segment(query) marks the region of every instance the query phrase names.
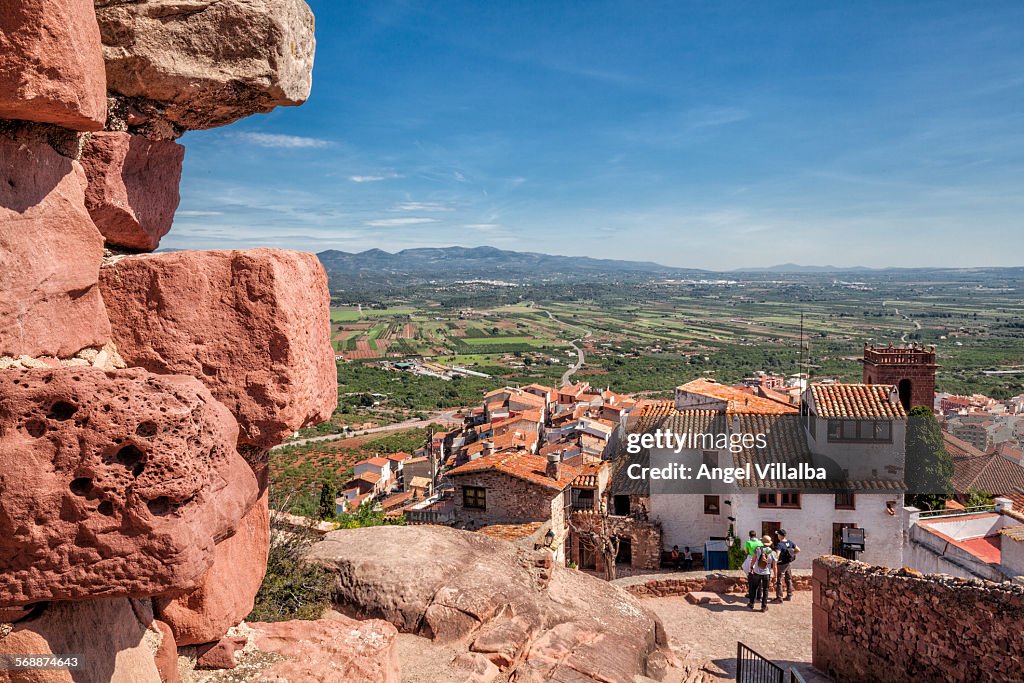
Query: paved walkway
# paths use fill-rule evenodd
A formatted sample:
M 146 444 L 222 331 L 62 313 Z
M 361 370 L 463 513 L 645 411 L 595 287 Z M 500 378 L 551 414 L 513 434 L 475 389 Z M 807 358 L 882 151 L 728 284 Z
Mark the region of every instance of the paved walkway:
M 770 604 L 767 613 L 747 609 L 745 597 L 737 595 L 721 595 L 724 604 L 692 605 L 683 597 L 646 598 L 641 601 L 658 614 L 664 623 L 672 645 L 689 649 L 694 656 L 713 662 L 716 675 L 723 680 L 735 679 L 735 660 L 738 640 L 781 666 L 796 668 L 808 683 L 825 683 L 830 680 L 811 668 L 811 591 L 797 591 L 792 601 L 779 604 Z

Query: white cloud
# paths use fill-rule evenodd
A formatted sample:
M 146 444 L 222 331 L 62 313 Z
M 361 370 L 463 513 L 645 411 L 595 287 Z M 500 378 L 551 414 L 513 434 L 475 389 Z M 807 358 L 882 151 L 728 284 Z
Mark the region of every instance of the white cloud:
M 379 219 L 368 221 L 365 225 L 376 227 L 397 227 L 430 223 L 434 223 L 438 222 L 436 219 L 424 217 L 404 217 L 406 218 Z
M 290 135 L 252 132 L 235 133 L 237 138 L 261 147 L 294 149 L 307 148 L 322 148 L 332 145 L 331 141 L 323 139 Z
M 391 211 L 425 211 L 446 212 L 453 211 L 453 208 L 444 204 L 436 202 L 411 202 L 401 202 L 392 207 Z
M 178 210 L 175 215 L 178 217 L 207 217 L 224 215 L 222 211 L 202 210 Z
M 491 231 L 499 229 L 502 225 L 495 223 L 473 223 L 471 224 L 466 224 L 462 227 L 482 231 Z
M 388 172 L 383 174 L 359 175 L 352 175 L 348 176 L 349 180 L 356 183 L 360 183 L 377 182 L 402 177 L 398 174 L 393 172 Z

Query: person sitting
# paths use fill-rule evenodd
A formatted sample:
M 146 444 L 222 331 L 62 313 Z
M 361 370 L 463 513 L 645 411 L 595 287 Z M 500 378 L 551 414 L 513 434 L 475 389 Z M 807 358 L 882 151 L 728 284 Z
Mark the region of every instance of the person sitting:
M 689 547 L 684 547 L 682 558 L 683 567 L 685 571 L 691 571 L 693 568 L 693 557 Z
M 670 560 L 672 565 L 674 569 L 678 570 L 679 569 L 682 558 L 677 545 L 674 545 L 671 551 L 670 556 Z

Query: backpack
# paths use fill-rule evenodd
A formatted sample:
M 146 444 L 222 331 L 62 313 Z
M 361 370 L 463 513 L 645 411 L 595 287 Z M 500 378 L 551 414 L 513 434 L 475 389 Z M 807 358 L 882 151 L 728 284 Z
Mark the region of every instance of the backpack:
M 757 552 L 756 567 L 762 570 L 767 568 L 769 564 L 768 556 L 766 552 L 764 547 L 758 548 Z
M 794 559 L 792 549 L 793 545 L 791 541 L 786 540 L 778 542 L 779 552 L 779 557 L 778 562 L 781 564 L 790 564 Z

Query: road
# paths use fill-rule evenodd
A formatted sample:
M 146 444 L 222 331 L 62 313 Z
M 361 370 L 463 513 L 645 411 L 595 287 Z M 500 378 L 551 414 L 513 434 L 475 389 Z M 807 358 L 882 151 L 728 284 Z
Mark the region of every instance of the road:
M 578 325 L 568 323 L 554 316 L 550 311 L 535 306 L 533 302 L 529 302 L 529 306 L 536 308 L 544 313 L 552 320 L 566 327 L 573 327 L 585 330 L 585 334 L 581 337 L 572 340 L 568 343 L 577 353 L 577 362 L 572 366 L 562 375 L 559 386 L 563 386 L 569 383 L 569 379 L 585 364 L 585 355 L 583 349 L 576 344 L 591 336 L 593 331 L 582 328 Z
M 899 309 L 894 307 L 893 309 L 897 316 L 899 316 L 913 324 L 916 330 L 921 330 L 922 328 L 921 324 L 918 321 L 914 320 L 907 315 L 902 315 L 899 313 Z M 907 337 L 906 339 L 908 333 L 904 333 L 900 338 L 901 343 L 907 343 Z
M 273 448 L 271 450 L 287 446 L 300 446 L 304 444 L 338 440 L 386 432 L 420 428 L 424 428 L 431 424 L 442 423 L 462 423 L 454 418 L 459 409 L 451 409 L 434 413 L 429 418 L 422 420 L 407 420 L 402 422 L 341 434 L 331 434 L 288 441 Z

